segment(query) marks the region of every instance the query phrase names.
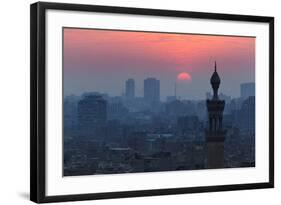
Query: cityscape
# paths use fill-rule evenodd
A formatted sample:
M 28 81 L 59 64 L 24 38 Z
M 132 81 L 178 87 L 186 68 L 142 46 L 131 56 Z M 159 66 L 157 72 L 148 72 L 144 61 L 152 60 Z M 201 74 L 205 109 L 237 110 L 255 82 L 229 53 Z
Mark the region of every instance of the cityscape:
M 144 97 L 135 97 L 135 86 L 134 79 L 128 79 L 125 83 L 126 91 L 123 96 L 109 96 L 105 93 L 91 92 L 78 96 L 73 95 L 65 97 L 64 102 L 64 175 L 68 176 L 79 175 L 104 174 L 159 171 L 188 170 L 215 168 L 248 167 L 255 166 L 255 83 L 245 83 L 240 85 L 241 95 L 238 99 L 221 93 L 218 96 L 218 87 L 220 83 L 220 78 L 215 70 L 210 82 L 214 89 L 214 94 L 206 93 L 206 100 L 180 100 L 175 96 L 168 96 L 165 102 L 160 102 L 160 81 L 154 78 L 148 78 L 144 80 Z
M 177 65 L 165 69 L 176 74 L 168 75 L 161 64 L 159 73 L 155 74 L 136 68 L 138 63 L 131 55 L 124 65 L 123 60 L 130 54 L 121 52 L 120 47 L 116 47 L 117 51 L 114 55 L 122 55 L 122 63 L 116 61 L 112 67 L 108 67 L 92 72 L 100 75 L 91 74 L 91 70 L 104 65 L 108 54 L 115 48 L 108 49 L 108 38 L 115 46 L 120 40 L 125 41 L 122 35 L 135 35 L 134 38 L 140 39 L 144 36 L 128 32 L 118 33 L 120 37 L 113 40 L 110 32 L 104 32 L 99 37 L 99 44 L 92 42 L 93 36 L 99 31 L 91 30 L 73 35 L 76 31 L 69 30 L 73 37 L 65 37 L 64 49 L 70 53 L 65 52 L 64 82 L 63 121 L 63 176 L 70 176 L 133 173 L 186 170 L 255 167 L 255 93 L 254 68 L 251 42 L 241 50 L 246 54 L 241 57 L 239 52 L 246 41 L 252 42 L 253 39 L 241 39 L 236 37 L 227 42 L 230 38 L 224 37 L 225 46 L 230 49 L 224 52 L 231 57 L 224 57 L 228 60 L 206 63 L 203 55 L 193 67 L 202 62 L 206 64 L 204 73 L 197 71 L 176 70 Z M 171 46 L 180 41 L 193 39 L 193 35 L 188 36 L 182 35 L 178 36 L 161 34 L 153 33 L 148 38 L 153 39 L 151 46 L 155 45 L 155 36 L 160 35 L 161 45 Z M 84 60 L 80 62 L 81 56 L 75 60 L 71 52 L 86 51 Z M 114 68 L 121 66 L 126 67 L 127 63 L 131 70 L 122 72 Z M 202 51 L 207 45 L 196 45 L 195 50 Z M 205 50 L 218 44 L 217 38 L 223 38 L 210 36 L 217 40 Z M 140 64 L 150 66 L 151 61 L 144 61 Z M 106 78 L 99 77 L 106 73 L 107 77 L 110 70 L 111 76 Z M 233 66 L 233 70 L 226 70 L 225 65 Z M 77 43 L 76 37 L 88 43 Z M 231 82 L 231 76 L 242 76 Z M 84 46 L 88 46 L 94 50 L 90 53 Z M 96 82 L 104 82 L 103 86 L 96 86 Z M 182 54 L 178 52 L 175 61 L 179 62 L 178 56 Z M 125 44 L 131 48 L 137 45 Z M 240 67 L 249 68 L 245 72 Z M 105 47 L 97 47 L 102 44 L 103 40 Z M 73 69 L 75 63 L 78 71 Z M 238 68 L 234 65 L 237 60 Z M 204 35 L 202 39 L 210 37 Z M 141 55 L 138 49 L 137 56 Z

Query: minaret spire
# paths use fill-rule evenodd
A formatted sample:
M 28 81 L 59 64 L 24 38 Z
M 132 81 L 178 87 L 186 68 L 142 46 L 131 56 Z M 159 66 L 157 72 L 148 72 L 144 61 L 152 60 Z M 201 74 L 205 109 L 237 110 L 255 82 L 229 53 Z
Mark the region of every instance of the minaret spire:
M 220 78 L 217 72 L 217 65 L 215 60 L 215 68 L 214 72 L 211 77 L 210 82 L 212 86 L 213 90 L 213 99 L 219 100 L 218 99 L 218 91 L 220 83 Z
M 216 62 L 215 60 L 215 73 L 217 71 L 217 67 Z

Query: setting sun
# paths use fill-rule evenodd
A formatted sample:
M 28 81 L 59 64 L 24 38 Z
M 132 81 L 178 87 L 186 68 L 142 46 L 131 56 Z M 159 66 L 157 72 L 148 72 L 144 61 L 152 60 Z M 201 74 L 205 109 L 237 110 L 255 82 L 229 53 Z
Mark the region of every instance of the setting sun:
M 181 81 L 190 81 L 191 79 L 191 75 L 188 73 L 186 72 L 182 72 L 178 74 L 177 79 Z

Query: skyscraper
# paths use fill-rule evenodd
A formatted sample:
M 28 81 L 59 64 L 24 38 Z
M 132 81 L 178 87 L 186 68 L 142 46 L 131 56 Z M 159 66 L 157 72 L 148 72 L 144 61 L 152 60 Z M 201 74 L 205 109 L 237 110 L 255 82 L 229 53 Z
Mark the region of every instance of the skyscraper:
M 144 80 L 144 98 L 147 102 L 151 103 L 155 103 L 160 102 L 160 81 L 154 78 L 148 78 Z
M 134 98 L 135 96 L 135 83 L 134 79 L 128 79 L 126 82 L 126 88 L 125 93 L 126 97 L 130 98 Z
M 78 106 L 78 116 L 79 126 L 81 130 L 88 131 L 94 131 L 100 128 L 105 126 L 106 121 L 107 117 L 106 109 L 107 105 L 106 101 L 99 95 L 86 95 L 83 99 L 79 101 Z
M 238 124 L 240 129 L 241 128 L 243 130 L 252 131 L 250 132 L 255 132 L 255 98 L 254 96 L 250 96 L 243 102 L 241 108 L 239 112 L 239 119 Z
M 240 85 L 240 93 L 242 98 L 245 99 L 251 96 L 255 96 L 255 83 L 251 82 L 249 83 L 244 83 Z
M 216 67 L 216 61 L 215 63 L 215 70 L 211 77 L 210 82 L 212 86 L 213 91 L 213 95 L 212 99 L 207 99 L 206 102 L 208 111 L 209 127 L 205 132 L 206 136 L 207 150 L 207 168 L 222 168 L 224 165 L 224 144 L 226 131 L 222 128 L 223 113 L 225 104 L 225 100 L 220 100 L 218 96 L 218 90 L 220 83 L 220 78 L 217 72 Z

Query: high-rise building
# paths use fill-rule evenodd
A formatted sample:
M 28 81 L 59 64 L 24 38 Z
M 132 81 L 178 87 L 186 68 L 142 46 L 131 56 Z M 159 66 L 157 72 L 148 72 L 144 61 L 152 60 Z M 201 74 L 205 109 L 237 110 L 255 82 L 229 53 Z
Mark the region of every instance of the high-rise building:
M 245 99 L 251 96 L 255 96 L 255 83 L 251 82 L 249 83 L 244 83 L 240 85 L 240 90 L 241 98 Z
M 83 99 L 79 101 L 78 106 L 78 116 L 79 126 L 81 130 L 88 131 L 95 131 L 95 130 L 105 126 L 107 118 L 107 111 L 106 113 L 107 108 L 107 104 L 106 100 L 104 100 L 102 96 L 98 95 L 85 95 Z
M 240 129 L 252 132 L 256 131 L 255 130 L 255 98 L 254 96 L 250 96 L 243 102 L 241 108 L 239 112 L 238 124 Z
M 160 81 L 154 78 L 148 78 L 144 80 L 144 98 L 147 102 L 151 103 L 155 103 L 160 102 Z
M 128 79 L 126 82 L 126 88 L 125 93 L 126 97 L 130 98 L 134 98 L 135 96 L 135 83 L 134 79 Z
M 212 86 L 213 92 L 213 96 L 211 100 L 207 98 L 206 102 L 208 111 L 209 126 L 205 133 L 206 134 L 207 152 L 207 168 L 222 168 L 224 165 L 224 144 L 226 131 L 222 128 L 223 113 L 225 104 L 225 100 L 220 100 L 218 95 L 218 91 L 220 83 L 220 78 L 217 72 L 216 67 L 216 62 L 215 64 L 215 70 L 211 77 L 210 82 Z

